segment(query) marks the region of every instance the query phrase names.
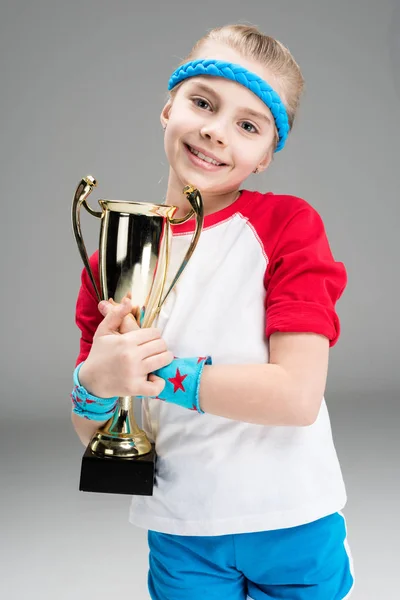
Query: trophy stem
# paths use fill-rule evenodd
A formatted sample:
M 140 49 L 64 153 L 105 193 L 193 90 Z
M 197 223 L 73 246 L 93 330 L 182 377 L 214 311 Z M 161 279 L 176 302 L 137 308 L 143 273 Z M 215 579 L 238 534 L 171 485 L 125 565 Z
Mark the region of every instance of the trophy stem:
M 102 457 L 125 458 L 132 458 L 142 456 L 147 454 L 152 451 L 152 446 L 144 431 L 139 428 L 136 422 L 133 412 L 133 398 L 128 396 L 126 397 L 120 397 L 118 401 L 118 406 L 112 418 L 99 430 L 94 435 L 90 443 L 90 447 L 93 453 Z

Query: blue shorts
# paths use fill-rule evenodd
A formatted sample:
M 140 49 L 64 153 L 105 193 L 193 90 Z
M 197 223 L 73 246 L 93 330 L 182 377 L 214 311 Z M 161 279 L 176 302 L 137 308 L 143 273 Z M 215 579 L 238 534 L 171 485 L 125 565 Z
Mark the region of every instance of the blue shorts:
M 290 528 L 262 532 L 216 536 L 178 536 L 149 531 L 148 538 L 150 552 L 148 583 L 151 600 L 257 600 L 275 599 L 298 600 L 342 600 L 348 597 L 353 585 L 353 564 L 346 537 L 346 523 L 342 513 L 335 513 L 310 523 Z

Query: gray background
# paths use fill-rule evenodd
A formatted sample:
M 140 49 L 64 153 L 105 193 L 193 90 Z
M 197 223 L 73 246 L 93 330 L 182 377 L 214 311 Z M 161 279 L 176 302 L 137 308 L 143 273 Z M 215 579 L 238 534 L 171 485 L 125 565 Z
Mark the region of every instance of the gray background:
M 73 322 L 81 265 L 70 224 L 71 199 L 80 177 L 90 172 L 100 180 L 90 204 L 100 196 L 162 202 L 168 174 L 159 119 L 169 75 L 194 42 L 210 28 L 230 22 L 251 22 L 288 45 L 302 68 L 307 86 L 301 110 L 289 144 L 266 173 L 247 182 L 248 187 L 300 195 L 314 205 L 323 217 L 334 254 L 348 266 L 349 286 L 338 306 L 342 324 L 342 338 L 331 354 L 327 396 L 337 448 L 350 497 L 345 511 L 356 569 L 355 600 L 398 599 L 397 557 L 399 480 L 397 431 L 399 422 L 398 313 L 399 132 L 400 68 L 400 5 L 386 0 L 287 1 L 248 0 L 153 2 L 113 1 L 1 0 L 0 24 L 1 104 L 1 313 L 2 346 L 0 443 L 2 487 L 0 585 L 9 600 L 26 598 L 81 600 L 90 594 L 101 600 L 115 593 L 140 600 L 148 598 L 146 533 L 127 524 L 129 497 L 86 495 L 77 491 L 82 447 L 70 424 L 71 375 L 78 348 L 79 333 Z M 89 251 L 95 250 L 99 223 L 88 216 L 83 225 Z

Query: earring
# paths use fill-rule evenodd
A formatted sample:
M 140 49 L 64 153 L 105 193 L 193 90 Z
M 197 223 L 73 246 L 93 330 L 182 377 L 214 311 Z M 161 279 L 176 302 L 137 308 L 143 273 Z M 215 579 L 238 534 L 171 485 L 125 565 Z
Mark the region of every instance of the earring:
M 254 174 L 258 174 L 259 172 L 259 167 L 257 166 L 255 170 L 253 172 Z

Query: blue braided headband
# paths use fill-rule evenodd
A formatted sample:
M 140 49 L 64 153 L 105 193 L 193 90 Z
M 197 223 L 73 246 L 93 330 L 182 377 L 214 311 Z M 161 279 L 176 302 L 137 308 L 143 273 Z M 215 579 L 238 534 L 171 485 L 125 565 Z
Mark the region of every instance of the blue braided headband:
M 276 153 L 284 147 L 290 129 L 286 110 L 282 101 L 279 96 L 268 83 L 258 76 L 240 65 L 215 59 L 198 59 L 184 64 L 177 68 L 170 78 L 168 85 L 169 91 L 182 81 L 188 78 L 201 75 L 217 76 L 226 78 L 239 83 L 246 87 L 261 99 L 269 108 L 274 118 L 279 137 L 279 141 L 275 151 Z

